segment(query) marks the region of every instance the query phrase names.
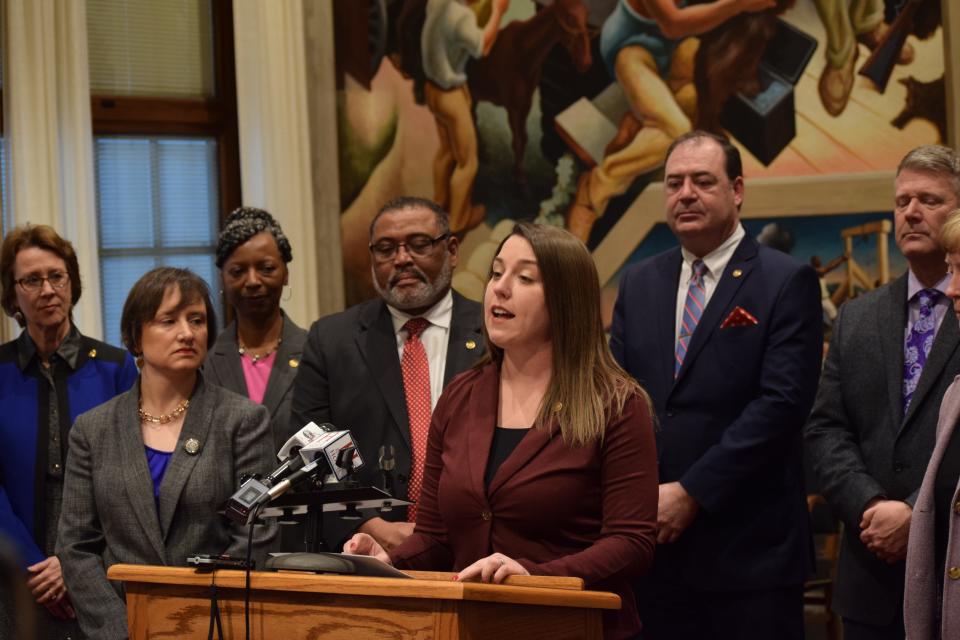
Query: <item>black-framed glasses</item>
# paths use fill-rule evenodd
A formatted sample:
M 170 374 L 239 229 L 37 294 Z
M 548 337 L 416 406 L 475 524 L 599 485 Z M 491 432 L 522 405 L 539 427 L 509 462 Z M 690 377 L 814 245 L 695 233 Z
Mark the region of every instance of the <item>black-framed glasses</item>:
M 385 261 L 393 258 L 402 245 L 412 256 L 424 257 L 430 254 L 436 244 L 448 238 L 451 234 L 447 232 L 432 238 L 425 234 L 414 234 L 407 237 L 405 241 L 398 242 L 390 239 L 385 239 L 369 245 L 369 249 L 377 260 Z
M 43 276 L 34 274 L 14 281 L 21 286 L 25 291 L 32 292 L 36 292 L 42 289 L 44 281 L 48 281 L 54 289 L 62 289 L 69 283 L 69 277 L 67 273 L 60 271 L 55 271 Z

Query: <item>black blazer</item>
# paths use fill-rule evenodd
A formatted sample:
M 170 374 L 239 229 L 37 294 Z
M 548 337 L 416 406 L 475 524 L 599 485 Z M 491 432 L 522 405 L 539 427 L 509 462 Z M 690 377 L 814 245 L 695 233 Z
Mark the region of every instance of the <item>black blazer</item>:
M 874 624 L 888 624 L 902 606 L 905 563 L 890 565 L 878 559 L 859 539 L 859 525 L 865 505 L 873 498 L 881 496 L 914 504 L 934 445 L 939 408 L 945 392 L 960 369 L 960 331 L 951 310 L 943 320 L 905 416 L 902 408 L 903 346 L 907 320 L 907 273 L 893 283 L 843 304 L 835 322 L 831 342 L 814 408 L 805 431 L 806 448 L 827 501 L 845 524 L 832 606 L 841 616 Z
M 612 325 L 611 348 L 616 358 L 650 393 L 659 423 L 657 437 L 661 483 L 680 481 L 702 509 L 676 542 L 658 546 L 652 580 L 665 573 L 690 588 L 716 590 L 761 589 L 801 585 L 811 566 L 811 545 L 801 463 L 801 430 L 815 396 L 822 346 L 820 291 L 817 273 L 784 254 L 758 245 L 751 237 L 744 237 L 728 263 L 692 337 L 679 376 L 674 380 L 675 314 L 682 255 L 679 248 L 652 257 L 627 270 L 622 277 Z M 758 320 L 756 325 L 722 328 L 723 321 L 739 306 Z
M 295 429 L 309 422 L 328 422 L 353 432 L 365 465 L 357 474 L 357 480 L 366 485 L 382 486 L 382 477 L 378 469 L 378 451 L 381 446 L 393 446 L 395 453 L 395 496 L 406 498 L 412 457 L 408 419 L 396 339 L 390 314 L 385 302 L 378 298 L 318 320 L 312 325 L 293 387 L 292 420 L 291 428 Z M 480 305 L 453 292 L 453 307 L 444 378 L 445 385 L 457 374 L 471 367 L 483 352 Z M 331 550 L 338 551 L 361 522 L 345 522 L 329 516 L 324 519 L 324 541 Z M 401 508 L 382 515 L 386 520 L 400 521 L 406 520 L 406 508 Z M 366 512 L 365 519 L 381 514 Z
M 277 452 L 298 427 L 291 427 L 290 410 L 293 383 L 302 355 L 308 333 L 296 324 L 281 310 L 283 317 L 282 339 L 268 382 L 262 404 L 268 409 L 271 417 L 271 429 L 273 437 L 273 453 Z M 237 328 L 234 322 L 227 325 L 208 354 L 204 367 L 204 373 L 207 381 L 248 397 L 248 392 L 238 351 Z

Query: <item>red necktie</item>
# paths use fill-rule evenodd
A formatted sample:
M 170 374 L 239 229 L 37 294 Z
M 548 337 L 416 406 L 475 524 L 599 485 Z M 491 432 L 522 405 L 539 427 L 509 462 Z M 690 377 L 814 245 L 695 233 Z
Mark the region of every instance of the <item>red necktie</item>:
M 417 506 L 422 486 L 426 448 L 432 409 L 429 364 L 424 346 L 420 339 L 420 334 L 431 324 L 425 318 L 411 318 L 403 327 L 408 333 L 401 360 L 401 367 L 407 408 L 412 449 L 412 460 L 408 494 L 408 498 L 415 503 L 408 510 L 408 522 L 414 522 L 416 518 Z

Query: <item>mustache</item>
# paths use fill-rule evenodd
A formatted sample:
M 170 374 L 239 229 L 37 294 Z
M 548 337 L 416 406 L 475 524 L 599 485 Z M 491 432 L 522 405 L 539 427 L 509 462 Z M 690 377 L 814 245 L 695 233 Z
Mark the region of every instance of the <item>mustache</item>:
M 411 267 L 402 269 L 394 273 L 390 278 L 388 283 L 390 287 L 394 287 L 400 279 L 405 276 L 411 276 L 415 277 L 424 283 L 427 283 L 427 277 L 421 270 L 415 267 Z

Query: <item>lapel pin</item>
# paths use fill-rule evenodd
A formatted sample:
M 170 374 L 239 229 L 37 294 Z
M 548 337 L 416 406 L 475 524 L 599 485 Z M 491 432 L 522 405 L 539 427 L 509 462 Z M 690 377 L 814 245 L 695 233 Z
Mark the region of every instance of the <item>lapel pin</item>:
M 195 455 L 199 452 L 200 448 L 200 443 L 197 439 L 193 438 L 189 438 L 184 444 L 184 449 L 187 453 L 191 455 Z
M 735 278 L 739 278 L 743 275 L 743 271 L 742 270 L 738 268 L 739 269 L 734 269 L 732 272 L 732 276 Z
M 95 358 L 97 354 L 97 350 L 94 348 L 88 352 L 88 357 L 93 358 Z
M 288 362 L 289 366 L 292 368 L 297 368 L 299 365 L 299 360 L 295 358 L 291 358 Z
M 469 350 L 473 350 L 477 347 L 477 343 L 473 340 L 467 340 L 465 344 L 466 348 Z

